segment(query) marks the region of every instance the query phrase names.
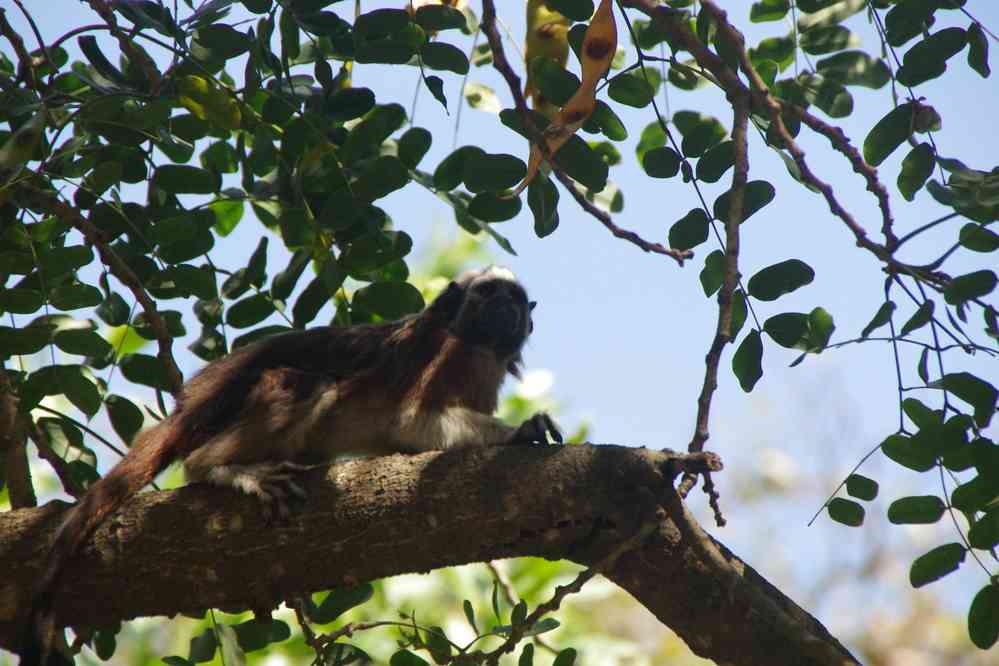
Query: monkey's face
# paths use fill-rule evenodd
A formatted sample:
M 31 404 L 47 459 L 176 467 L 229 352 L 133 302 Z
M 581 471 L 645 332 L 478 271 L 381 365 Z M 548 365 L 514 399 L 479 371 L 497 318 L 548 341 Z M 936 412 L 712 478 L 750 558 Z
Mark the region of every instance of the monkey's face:
M 524 288 L 512 278 L 512 274 L 502 269 L 490 269 L 475 276 L 464 285 L 463 301 L 450 327 L 456 336 L 468 343 L 493 349 L 500 358 L 512 357 L 519 353 L 526 339 L 533 329 L 531 313 L 535 303 L 529 302 Z

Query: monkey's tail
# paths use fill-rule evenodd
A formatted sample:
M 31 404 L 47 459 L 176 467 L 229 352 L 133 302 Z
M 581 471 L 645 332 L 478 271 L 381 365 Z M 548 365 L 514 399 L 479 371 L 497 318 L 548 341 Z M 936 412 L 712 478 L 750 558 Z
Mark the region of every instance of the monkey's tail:
M 87 492 L 67 513 L 57 531 L 47 559 L 46 567 L 37 586 L 20 649 L 22 666 L 53 666 L 70 663 L 54 646 L 58 629 L 53 609 L 54 597 L 67 565 L 102 522 L 128 499 L 148 484 L 177 457 L 178 434 L 183 437 L 179 414 L 174 414 L 147 431 L 140 433 L 126 456 L 101 479 L 92 485 Z

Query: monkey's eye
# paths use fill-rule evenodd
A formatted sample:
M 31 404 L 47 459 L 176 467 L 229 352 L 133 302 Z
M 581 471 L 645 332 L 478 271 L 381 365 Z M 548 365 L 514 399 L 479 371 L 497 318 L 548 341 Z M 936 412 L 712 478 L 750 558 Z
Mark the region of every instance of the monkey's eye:
M 528 303 L 528 307 L 530 311 L 533 311 L 537 305 L 537 301 L 531 301 Z

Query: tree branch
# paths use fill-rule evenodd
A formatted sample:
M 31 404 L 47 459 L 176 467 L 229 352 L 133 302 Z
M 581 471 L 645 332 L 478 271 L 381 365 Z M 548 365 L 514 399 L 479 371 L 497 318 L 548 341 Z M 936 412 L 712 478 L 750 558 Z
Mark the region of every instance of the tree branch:
M 720 470 L 720 461 L 711 453 L 681 454 L 626 447 L 584 446 L 467 448 L 411 456 L 399 455 L 347 462 L 314 472 L 305 480 L 310 499 L 288 524 L 266 525 L 254 500 L 207 484 L 139 495 L 99 528 L 79 558 L 66 570 L 66 585 L 56 597 L 56 611 L 62 622 L 101 625 L 136 616 L 198 612 L 208 607 L 236 610 L 274 607 L 284 599 L 314 591 L 400 574 L 499 558 L 532 555 L 598 566 L 653 515 L 653 533 L 602 571 L 670 626 L 701 656 L 732 664 L 843 664 L 857 661 L 812 617 L 700 529 L 686 511 L 671 485 L 680 472 Z M 56 504 L 0 514 L 0 560 L 9 564 L 0 585 L 0 645 L 11 646 L 30 592 L 27 582 L 37 580 L 51 536 L 64 511 Z

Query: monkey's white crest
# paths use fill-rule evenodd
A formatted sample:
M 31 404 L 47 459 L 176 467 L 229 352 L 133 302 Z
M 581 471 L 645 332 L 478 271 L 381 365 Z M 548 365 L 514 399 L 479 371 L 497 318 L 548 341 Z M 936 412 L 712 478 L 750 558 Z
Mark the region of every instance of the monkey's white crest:
M 470 270 L 463 273 L 456 279 L 461 284 L 469 284 L 472 282 L 487 279 L 500 279 L 512 282 L 518 282 L 515 274 L 508 268 L 504 266 L 491 265 L 482 269 L 476 270 Z

